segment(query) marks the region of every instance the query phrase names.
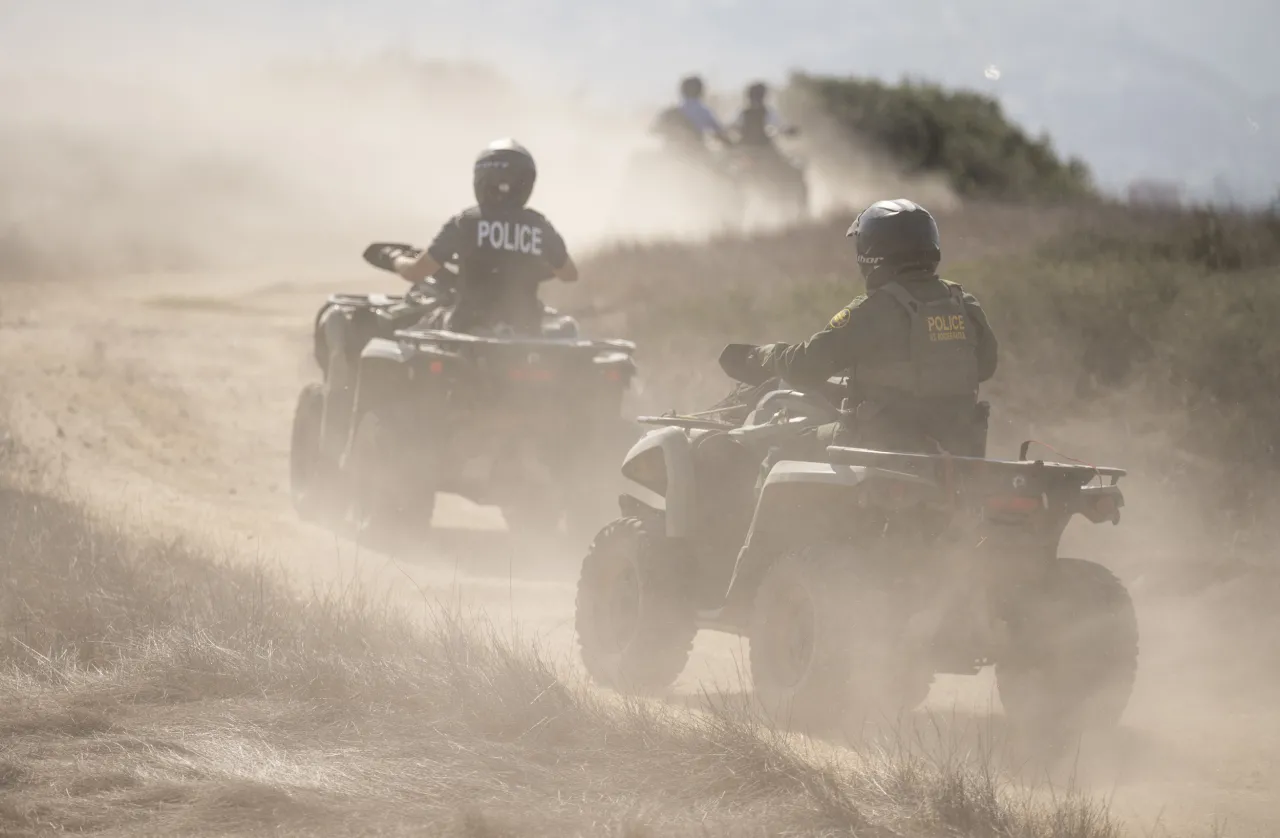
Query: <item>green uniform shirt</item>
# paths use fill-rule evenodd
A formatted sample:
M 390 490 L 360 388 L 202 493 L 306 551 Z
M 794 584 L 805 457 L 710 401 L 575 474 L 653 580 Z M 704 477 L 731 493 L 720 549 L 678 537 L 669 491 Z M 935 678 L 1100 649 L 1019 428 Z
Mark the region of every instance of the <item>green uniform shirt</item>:
M 820 387 L 829 378 L 859 365 L 881 361 L 898 362 L 911 360 L 911 316 L 891 294 L 874 291 L 855 299 L 832 318 L 827 327 L 800 344 L 773 344 L 761 348 L 759 357 L 763 366 L 799 387 Z M 963 296 L 964 310 L 975 331 L 979 382 L 989 380 L 996 370 L 998 345 L 985 314 L 976 298 L 967 292 Z M 935 277 L 897 281 L 918 301 L 929 302 L 947 297 L 955 285 Z M 854 394 L 857 399 L 867 394 Z

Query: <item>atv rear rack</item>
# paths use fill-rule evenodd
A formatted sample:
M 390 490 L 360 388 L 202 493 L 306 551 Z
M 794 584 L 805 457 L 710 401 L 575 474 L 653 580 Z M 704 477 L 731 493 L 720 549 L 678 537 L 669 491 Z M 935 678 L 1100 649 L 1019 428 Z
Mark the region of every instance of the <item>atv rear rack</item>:
M 1124 469 L 1077 464 L 1070 464 L 1039 460 L 1000 460 L 937 454 L 921 454 L 889 452 L 842 446 L 827 446 L 826 452 L 832 463 L 851 465 L 872 466 L 911 473 L 922 467 L 934 468 L 947 461 L 971 470 L 991 472 L 1005 472 L 1012 476 L 1030 469 L 1048 470 L 1063 476 L 1072 475 L 1081 477 L 1081 486 L 1093 478 L 1108 478 L 1113 486 L 1128 472 Z M 1024 443 L 1019 454 L 1025 458 L 1029 446 Z

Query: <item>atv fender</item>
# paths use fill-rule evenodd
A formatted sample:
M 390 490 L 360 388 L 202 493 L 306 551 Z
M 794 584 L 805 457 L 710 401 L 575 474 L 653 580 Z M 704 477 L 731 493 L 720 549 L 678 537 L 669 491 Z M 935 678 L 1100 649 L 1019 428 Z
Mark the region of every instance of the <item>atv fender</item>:
M 648 506 L 665 512 L 666 536 L 673 538 L 687 537 L 694 534 L 696 507 L 692 445 L 687 434 L 682 428 L 668 427 L 649 432 L 633 445 L 624 459 L 621 473 L 627 482 L 628 496 Z
M 369 307 L 356 307 L 331 299 L 317 312 L 314 334 L 316 360 L 322 370 L 326 369 L 335 352 L 340 353 L 350 362 L 354 364 L 365 346 L 379 331 L 377 314 Z
M 859 509 L 875 506 L 880 508 L 907 507 L 936 496 L 937 486 L 932 480 L 872 467 L 832 463 L 782 460 L 773 465 L 762 484 L 751 526 L 737 560 L 726 596 L 726 618 L 740 619 L 753 600 L 757 586 L 772 562 L 784 553 L 812 544 L 847 537 L 848 533 L 839 531 Z
M 331 299 L 318 309 L 314 322 L 313 329 L 314 357 L 321 370 L 327 372 L 330 358 L 330 346 L 341 346 L 341 324 L 331 322 L 344 320 L 341 310 Z
M 403 391 L 403 385 L 411 376 L 408 364 L 413 352 L 398 341 L 381 338 L 372 338 L 360 352 L 357 385 L 357 411 L 379 404 Z

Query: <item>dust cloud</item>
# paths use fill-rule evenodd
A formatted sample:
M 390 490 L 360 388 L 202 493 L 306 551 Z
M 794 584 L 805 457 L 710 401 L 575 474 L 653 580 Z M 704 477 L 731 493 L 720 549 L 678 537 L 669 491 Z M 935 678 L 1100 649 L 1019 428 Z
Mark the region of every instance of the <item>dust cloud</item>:
M 305 280 L 308 268 L 346 266 L 362 277 L 358 254 L 373 239 L 423 242 L 445 218 L 471 202 L 471 159 L 491 139 L 512 136 L 531 148 L 541 171 L 532 203 L 551 218 L 578 252 L 624 239 L 709 236 L 722 225 L 678 179 L 656 185 L 662 199 L 637 203 L 627 191 L 628 166 L 653 143 L 646 134 L 653 112 L 600 107 L 521 84 L 488 69 L 389 53 L 369 58 L 284 59 L 169 73 L 111 73 L 86 61 L 58 70 L 0 69 L 0 276 L 104 278 L 150 272 L 243 271 Z M 168 492 L 185 497 L 184 511 L 204 508 L 190 498 L 228 507 L 225 484 L 238 486 L 237 526 L 252 528 L 284 507 L 263 464 L 282 465 L 296 374 L 279 356 L 305 344 L 304 322 L 322 292 L 296 290 L 262 302 L 274 320 L 249 323 L 228 307 L 218 333 L 240 335 L 225 359 L 176 351 L 186 329 L 208 329 L 218 309 L 158 312 L 139 306 L 117 312 L 85 304 L 59 343 L 20 344 L 33 360 L 24 393 L 53 412 L 77 404 L 77 418 L 58 420 L 93 454 L 78 453 L 96 469 L 143 469 Z M 1198 500 L 1194 488 L 1137 476 L 1126 483 L 1130 515 L 1118 530 L 1069 530 L 1067 545 L 1115 567 L 1133 585 L 1143 632 L 1143 664 L 1124 739 L 1091 752 L 1090 782 L 1122 786 L 1121 803 L 1148 815 L 1178 796 L 1181 823 L 1203 824 L 1217 810 L 1241 811 L 1246 822 L 1264 824 L 1277 797 L 1274 755 L 1280 748 L 1280 725 L 1252 696 L 1275 693 L 1276 673 L 1257 670 L 1261 641 L 1246 635 L 1273 631 L 1275 623 L 1250 610 L 1224 625 L 1218 602 L 1226 583 L 1181 594 L 1162 584 L 1161 560 L 1215 547 L 1183 523 Z M 796 117 L 805 131 L 794 149 L 811 167 L 814 209 L 830 213 L 903 191 L 939 210 L 958 210 L 954 195 L 938 180 L 903 178 L 884 162 L 849 146 L 820 114 L 804 108 Z M 1131 459 L 1132 441 L 1103 421 L 1084 428 L 1058 428 L 1052 440 L 1082 441 L 1090 456 L 1121 467 L 1159 459 L 1156 451 Z M 111 365 L 130 371 L 124 385 L 97 373 L 50 387 L 42 375 L 84 352 L 95 327 Z M 221 289 L 203 278 L 192 291 L 252 295 L 259 286 L 242 277 Z M 189 385 L 217 375 L 231 381 L 226 398 Z M 221 462 L 194 466 L 185 451 L 211 447 Z M 128 292 L 149 305 L 146 284 L 135 281 Z M 1006 440 L 1015 446 L 1028 428 L 1009 427 Z M 953 687 L 943 683 L 934 704 L 944 707 Z M 151 345 L 130 345 L 144 334 L 160 335 Z M 528 597 L 550 612 L 540 589 Z M 156 370 L 151 352 L 169 366 Z
M 725 230 L 724 199 L 680 172 L 638 168 L 658 146 L 649 129 L 656 109 L 608 107 L 557 94 L 555 85 L 519 82 L 485 66 L 421 59 L 402 51 L 359 57 L 286 57 L 226 66 L 125 71 L 83 60 L 59 69 L 0 67 L 4 121 L 0 126 L 0 238 L 9 271 L 40 265 L 43 274 L 213 267 L 260 268 L 357 262 L 353 257 L 371 239 L 425 242 L 448 216 L 471 203 L 471 162 L 480 148 L 498 137 L 514 137 L 530 149 L 539 163 L 539 180 L 531 204 L 551 217 L 577 253 L 617 240 L 640 241 L 655 236 L 697 238 Z M 813 209 L 822 212 L 863 202 L 893 179 L 890 168 L 845 149 L 814 112 L 793 151 L 809 165 Z M 745 222 L 759 228 L 780 223 L 767 216 Z M 941 202 L 943 187 L 932 185 L 930 196 Z

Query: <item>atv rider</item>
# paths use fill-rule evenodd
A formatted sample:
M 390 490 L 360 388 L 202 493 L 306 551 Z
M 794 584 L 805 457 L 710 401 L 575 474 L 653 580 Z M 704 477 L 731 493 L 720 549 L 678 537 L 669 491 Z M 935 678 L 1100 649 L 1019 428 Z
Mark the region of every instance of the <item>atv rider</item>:
M 457 257 L 456 299 L 451 309 L 427 315 L 431 326 L 469 333 L 505 324 L 519 335 L 540 335 L 544 308 L 538 296 L 539 283 L 552 275 L 566 282 L 576 282 L 580 274 L 561 236 L 546 217 L 526 205 L 536 184 L 536 164 L 530 152 L 512 139 L 502 139 L 489 144 L 475 160 L 473 185 L 477 204 L 447 220 L 427 249 L 417 257 L 403 255 L 395 258 L 395 270 L 408 282 L 417 283 L 438 272 L 444 263 Z
M 778 134 L 790 135 L 795 133 L 795 129 L 785 124 L 774 109 L 766 103 L 769 90 L 764 82 L 755 82 L 746 89 L 746 104 L 732 126 L 738 138 L 737 145 L 741 147 L 770 152 L 777 154 L 778 150 L 773 139 Z
M 684 78 L 680 85 L 680 104 L 662 111 L 655 123 L 653 131 L 663 137 L 676 151 L 706 157 L 709 153 L 704 139 L 709 133 L 726 146 L 733 145 L 733 140 L 703 99 L 705 88 L 703 80 L 697 75 Z
M 924 208 L 906 199 L 875 202 L 859 215 L 846 234 L 856 240 L 857 261 L 868 291 L 835 314 L 825 329 L 800 344 L 773 344 L 755 348 L 747 360 L 799 387 L 825 388 L 829 377 L 847 372 L 852 413 L 838 428 L 818 433 L 823 447 L 834 441 L 882 450 L 935 453 L 941 449 L 956 455 L 985 456 L 987 404 L 976 402 L 979 385 L 991 378 L 997 367 L 997 340 L 977 299 L 956 284 L 940 279 L 936 272 L 941 257 L 939 232 L 935 220 Z

